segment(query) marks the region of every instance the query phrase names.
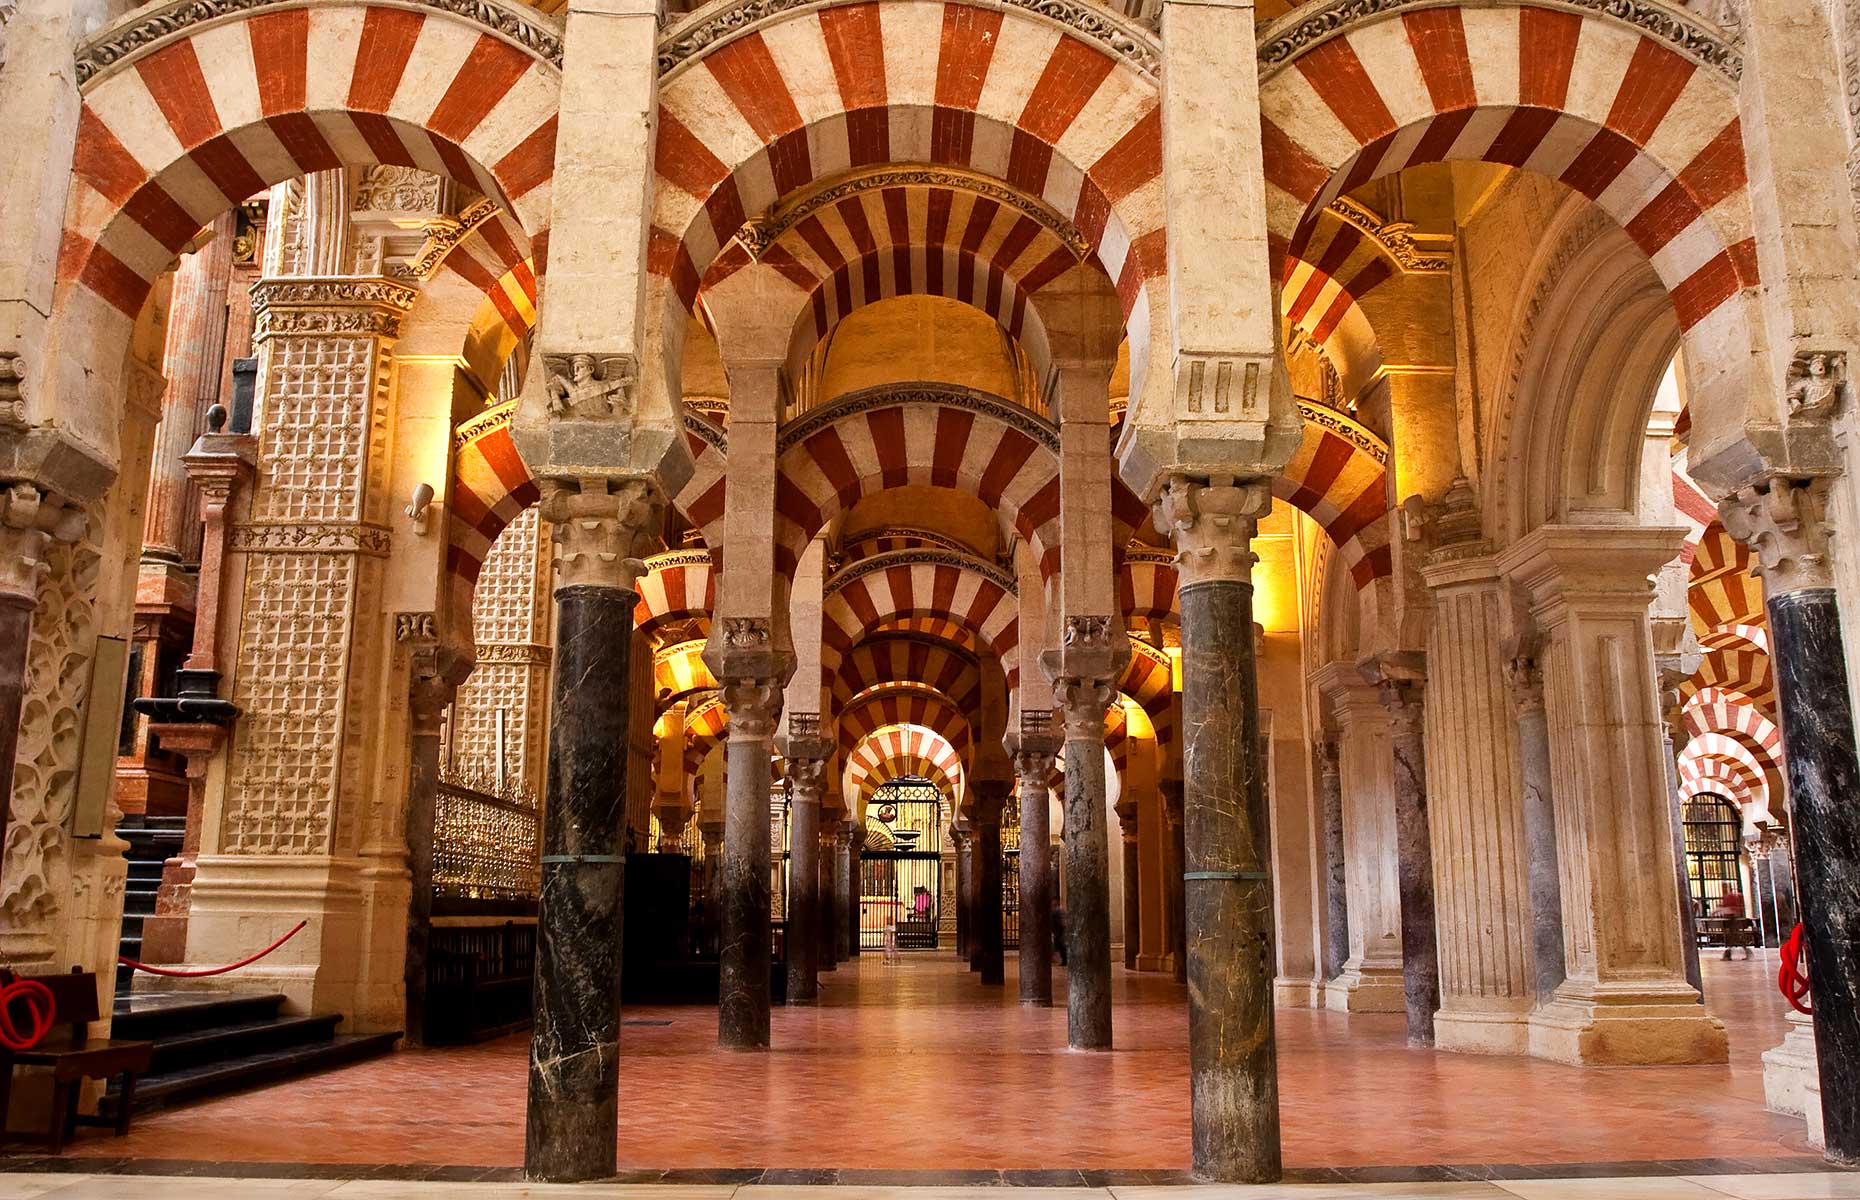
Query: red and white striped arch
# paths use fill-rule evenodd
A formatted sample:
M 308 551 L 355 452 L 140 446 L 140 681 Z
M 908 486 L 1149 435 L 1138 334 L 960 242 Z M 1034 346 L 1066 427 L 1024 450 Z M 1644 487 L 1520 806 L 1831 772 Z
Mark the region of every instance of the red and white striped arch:
M 1680 554 L 1680 562 L 1690 565 L 1694 560 L 1700 543 L 1709 528 L 1717 522 L 1717 507 L 1684 469 L 1685 454 L 1683 450 L 1675 459 L 1672 477 L 1674 506 L 1677 518 L 1687 530 L 1686 538 Z
M 727 731 L 727 712 L 719 696 L 711 696 L 699 702 L 687 712 L 684 729 L 685 745 L 683 754 L 684 774 L 688 787 L 693 784 L 706 757 L 723 739 Z
M 706 417 L 686 407 L 684 417 L 687 439 L 693 460 L 692 473 L 677 497 L 677 506 L 691 524 L 697 528 L 712 551 L 718 569 L 722 570 L 722 522 L 725 510 L 726 484 L 727 437 L 724 431 Z
M 661 648 L 653 654 L 655 716 L 698 691 L 714 691 L 719 685 L 701 656 L 705 643 L 701 640 L 693 640 Z
M 859 391 L 807 412 L 782 432 L 778 450 L 776 495 L 777 569 L 791 575 L 806 545 L 832 518 L 851 509 L 860 499 L 891 487 L 920 484 L 963 490 L 1001 512 L 1030 544 L 1049 578 L 1060 560 L 1058 432 L 1049 424 L 1007 400 L 942 385 L 915 385 Z
M 1284 321 L 1321 350 L 1339 376 L 1345 396 L 1356 396 L 1381 366 L 1381 350 L 1373 327 L 1360 305 L 1361 299 L 1397 273 L 1397 266 L 1374 238 L 1326 208 L 1304 227 L 1286 253 L 1281 270 L 1281 310 Z
M 965 765 L 969 764 L 973 743 L 969 718 L 945 696 L 925 687 L 902 684 L 894 687 L 879 689 L 859 697 L 840 713 L 838 720 L 838 741 L 843 755 L 850 755 L 865 738 L 884 727 L 916 725 L 933 730 L 946 739 Z
M 1699 639 L 1704 652 L 1700 667 L 1681 688 L 1682 694 L 1695 695 L 1709 688 L 1741 694 L 1765 713 L 1774 712 L 1777 698 L 1766 630 L 1760 626 L 1730 625 L 1713 631 Z
M 638 631 L 651 636 L 670 623 L 700 618 L 707 621 L 714 611 L 716 579 L 710 551 L 701 549 L 685 549 L 654 556 L 645 560 L 649 572 L 639 580 L 634 620 Z
M 1132 547 L 1125 552 L 1119 578 L 1121 609 L 1127 624 L 1148 620 L 1164 621 L 1179 618 L 1178 579 L 1174 551 Z
M 1702 638 L 1719 629 L 1734 626 L 1761 627 L 1766 621 L 1764 598 L 1761 585 L 1754 572 L 1754 559 L 1748 547 L 1730 536 L 1715 518 L 1697 538 L 1688 570 L 1687 605 L 1693 630 Z
M 1768 769 L 1779 771 L 1784 757 L 1780 729 L 1745 695 L 1716 687 L 1707 687 L 1700 690 L 1685 702 L 1682 719 L 1689 736 L 1698 737 L 1711 733 L 1729 736 L 1746 744 Z
M 1167 329 L 1159 92 L 1156 83 L 1103 44 L 1031 10 L 933 0 L 833 3 L 773 14 L 733 36 L 717 39 L 662 80 L 649 260 L 652 274 L 688 311 L 712 262 L 748 217 L 817 182 L 872 163 L 915 162 L 964 167 L 1039 198 L 1084 234 L 1123 302 L 1133 348 L 1147 348 L 1151 328 Z M 669 311 L 655 314 L 668 341 L 682 337 L 683 323 Z M 1132 366 L 1138 388 L 1145 353 Z M 1133 27 L 1129 38 L 1146 43 L 1147 35 Z
M 1392 559 L 1388 539 L 1386 466 L 1388 446 L 1365 427 L 1332 409 L 1301 402 L 1299 407 L 1304 420 L 1302 443 L 1273 485 L 1273 495 L 1302 510 L 1322 526 L 1339 551 L 1359 589 L 1392 573 Z
M 914 776 L 943 781 L 945 794 L 954 807 L 962 804 L 965 773 L 960 756 L 944 736 L 925 726 L 888 726 L 869 734 L 847 757 L 842 779 L 842 793 L 854 811 L 862 811 L 874 790 L 895 779 Z
M 833 711 L 840 712 L 858 696 L 872 689 L 902 681 L 920 684 L 945 696 L 964 712 L 977 712 L 981 699 L 980 669 L 972 657 L 946 642 L 911 636 L 868 637 L 842 658 L 830 688 Z
M 1132 653 L 1118 684 L 1120 692 L 1141 706 L 1150 720 L 1157 742 L 1167 745 L 1174 736 L 1173 695 L 1173 669 L 1167 653 L 1132 638 L 1131 644 Z
M 534 235 L 546 227 L 561 76 L 555 65 L 483 24 L 445 11 L 339 1 L 271 6 L 224 21 L 202 21 L 131 51 L 85 83 L 58 277 L 68 302 L 94 297 L 126 323 L 133 320 L 157 276 L 213 218 L 272 184 L 317 170 L 384 163 L 413 167 L 447 176 L 510 207 L 519 229 Z M 92 43 L 114 40 L 147 14 L 137 11 L 96 35 Z M 532 23 L 546 19 L 510 13 L 511 20 Z
M 1533 169 L 1580 191 L 1616 219 L 1653 262 L 1695 350 L 1718 362 L 1749 353 L 1757 265 L 1735 84 L 1626 23 L 1603 16 L 1510 2 L 1407 9 L 1353 22 L 1335 36 L 1313 42 L 1262 72 L 1261 97 L 1270 235 L 1279 253 L 1294 244 L 1302 222 L 1337 196 L 1380 176 L 1426 161 L 1475 160 Z
M 1729 781 L 1734 789 L 1728 797 L 1737 803 L 1747 822 L 1771 817 L 1768 803 L 1770 791 L 1764 763 L 1743 743 L 1724 734 L 1707 733 L 1691 738 L 1677 757 L 1677 771 L 1681 794 L 1687 796 L 1712 789 L 1704 784 L 1706 780 Z
M 915 550 L 876 556 L 828 581 L 822 609 L 822 678 L 835 678 L 845 657 L 871 631 L 896 618 L 929 615 L 955 621 L 995 654 L 1006 674 L 1010 693 L 1018 682 L 1018 600 L 1013 590 L 990 568 L 939 552 L 933 558 Z
M 454 458 L 448 517 L 447 572 L 468 586 L 475 584 L 491 545 L 511 520 L 539 499 L 540 492 L 510 437 L 509 425 L 518 403 L 514 400 L 489 409 L 459 425 L 454 434 Z
M 434 275 L 455 275 L 481 294 L 507 330 L 506 344 L 515 345 L 534 328 L 538 319 L 539 276 L 546 260 L 547 231 L 531 240 L 514 219 L 500 210 L 477 224 L 440 261 Z

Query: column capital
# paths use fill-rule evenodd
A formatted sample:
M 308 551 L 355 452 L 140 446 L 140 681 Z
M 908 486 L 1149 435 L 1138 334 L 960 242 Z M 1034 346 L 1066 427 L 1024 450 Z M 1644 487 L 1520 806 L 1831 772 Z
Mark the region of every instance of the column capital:
M 1543 713 L 1545 709 L 1543 670 L 1535 652 L 1514 654 L 1502 666 L 1515 715 L 1519 717 Z
M 1340 770 L 1340 749 L 1336 735 L 1323 730 L 1314 745 L 1317 757 L 1320 776 L 1327 781 L 1337 777 Z
M 824 789 L 827 761 L 825 757 L 804 757 L 784 755 L 784 775 L 791 786 L 791 801 L 819 805 Z
M 1054 683 L 1055 707 L 1061 712 L 1067 741 L 1102 741 L 1105 715 L 1117 694 L 1116 685 L 1111 680 L 1073 677 L 1056 679 Z
M 83 509 L 22 479 L 0 483 L 0 599 L 30 608 L 36 606 L 39 583 L 48 566 L 45 555 L 52 542 L 75 543 L 83 536 L 89 519 Z
M 771 676 L 747 676 L 723 680 L 720 692 L 727 715 L 729 741 L 764 741 L 770 738 L 779 720 L 784 696 L 784 684 Z
M 1532 616 L 1541 621 L 1559 619 L 1573 607 L 1598 604 L 1612 609 L 1628 603 L 1644 609 L 1654 596 L 1653 576 L 1679 553 L 1687 533 L 1683 528 L 1600 525 L 1544 525 L 1521 538 L 1498 555 L 1498 569 L 1529 596 Z
M 1176 562 L 1182 588 L 1213 581 L 1250 582 L 1251 569 L 1258 557 L 1249 548 L 1260 518 L 1269 512 L 1271 504 L 1271 480 L 1264 478 L 1239 479 L 1231 476 L 1198 477 L 1174 473 L 1166 479 L 1156 504 L 1154 521 L 1158 531 L 1170 537 L 1177 550 Z
M 552 527 L 557 588 L 589 586 L 631 591 L 647 569 L 640 557 L 648 540 L 659 533 L 667 503 L 656 481 L 647 477 L 583 477 L 540 479 L 540 514 Z
M 1022 734 L 1012 754 L 1015 771 L 1024 792 L 1030 788 L 1045 788 L 1053 767 L 1057 750 L 1056 740 L 1049 736 L 1037 739 L 1032 735 Z
M 1767 597 L 1813 588 L 1833 587 L 1827 516 L 1829 479 L 1797 479 L 1778 475 L 1761 484 L 1745 488 L 1720 502 L 1719 516 L 1728 534 L 1750 546 L 1756 557 L 1752 572 L 1762 579 Z
M 1389 715 L 1392 731 L 1396 737 L 1421 737 L 1425 710 L 1425 679 L 1403 679 L 1385 678 L 1378 685 L 1378 698 Z

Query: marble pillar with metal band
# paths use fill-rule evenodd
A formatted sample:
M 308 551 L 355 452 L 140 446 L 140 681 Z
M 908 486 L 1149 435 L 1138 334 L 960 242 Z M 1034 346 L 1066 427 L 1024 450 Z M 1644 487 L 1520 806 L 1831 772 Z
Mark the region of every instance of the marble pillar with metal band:
M 541 871 L 526 1128 L 525 1173 L 530 1179 L 565 1182 L 609 1176 L 615 1170 L 618 1126 L 618 1060 L 627 744 L 630 718 L 628 681 L 636 582 L 646 569 L 637 554 L 660 527 L 665 502 L 656 484 L 648 479 L 545 479 L 541 481 L 541 515 L 553 528 L 556 626 L 546 797 L 543 813 Z
M 1544 697 L 1544 681 L 1534 636 L 1527 645 L 1514 641 L 1505 671 L 1517 730 L 1522 801 L 1521 827 L 1524 843 L 1532 941 L 1533 978 L 1537 1006 L 1548 1002 L 1566 976 L 1556 817 L 1552 786 L 1550 747 Z
M 1020 823 L 1018 989 L 1020 1003 L 1051 1006 L 1052 1000 L 1052 963 L 1053 951 L 1051 875 L 1050 780 L 1057 743 L 1051 731 L 1051 712 L 1022 713 L 1021 726 L 1014 749 L 1014 763 L 1019 785 L 1019 809 Z
M 1075 1049 L 1107 1050 L 1112 1044 L 1109 854 L 1106 763 L 1103 729 L 1106 711 L 1117 695 L 1112 679 L 1102 676 L 1062 676 L 1054 682 L 1056 707 L 1063 717 L 1065 736 L 1065 792 L 1063 806 L 1063 839 L 1065 850 L 1065 937 L 1067 982 L 1068 1044 Z M 1068 625 L 1085 618 L 1067 617 Z M 1071 633 L 1075 639 L 1091 635 Z
M 1806 929 L 1825 1154 L 1832 1162 L 1860 1165 L 1860 803 L 1860 768 L 1837 596 L 1833 581 L 1826 510 L 1830 480 L 1796 480 L 1779 475 L 1723 501 L 1719 512 L 1727 531 L 1753 548 L 1764 587 L 1778 691 L 1801 920 Z
M 1273 899 L 1261 754 L 1253 621 L 1252 542 L 1259 521 L 1271 508 L 1270 480 L 1200 479 L 1178 475 L 1167 480 L 1158 503 L 1156 525 L 1177 547 L 1183 665 L 1183 761 L 1192 1152 L 1194 1174 L 1222 1182 L 1271 1183 L 1282 1175 L 1273 1003 Z
M 406 831 L 410 885 L 406 953 L 404 967 L 406 1020 L 404 1027 L 409 1044 L 426 1045 L 425 1026 L 429 951 L 434 892 L 435 823 L 445 716 L 467 665 L 459 654 L 426 635 L 409 637 L 409 762 Z
M 819 735 L 819 713 L 790 712 L 787 732 L 781 746 L 789 792 L 789 848 L 786 956 L 787 1002 L 812 1004 L 818 997 L 819 950 L 821 839 L 821 806 L 827 767 L 834 746 Z
M 1342 971 L 1349 954 L 1349 925 L 1342 806 L 1342 792 L 1337 743 L 1325 737 L 1317 745 L 1318 769 L 1323 839 L 1325 912 L 1324 977 L 1326 981 L 1336 978 Z
M 1434 1018 L 1440 1004 L 1440 977 L 1435 924 L 1434 876 L 1425 769 L 1423 680 L 1417 677 L 1394 679 L 1385 677 L 1380 684 L 1380 699 L 1390 716 L 1391 744 L 1394 765 L 1398 884 L 1400 897 L 1404 1000 L 1409 1045 L 1425 1046 L 1434 1043 Z
M 1184 827 L 1185 785 L 1181 779 L 1166 779 L 1159 784 L 1162 795 L 1165 832 L 1163 850 L 1165 860 L 1164 879 L 1166 938 L 1175 983 L 1187 984 L 1186 902 L 1184 877 L 1185 865 L 1185 832 Z
M 737 1049 L 765 1049 L 770 1043 L 772 944 L 771 913 L 771 852 L 769 832 L 769 766 L 773 736 L 783 698 L 781 681 L 774 674 L 722 679 L 722 696 L 728 719 L 725 790 L 725 824 L 720 885 L 719 1045 Z
M 1004 981 L 1003 874 L 1002 817 L 1011 785 L 1005 780 L 973 780 L 971 786 L 970 820 L 974 831 L 973 868 L 976 874 L 976 895 L 975 908 L 980 980 L 984 985 L 1002 985 Z

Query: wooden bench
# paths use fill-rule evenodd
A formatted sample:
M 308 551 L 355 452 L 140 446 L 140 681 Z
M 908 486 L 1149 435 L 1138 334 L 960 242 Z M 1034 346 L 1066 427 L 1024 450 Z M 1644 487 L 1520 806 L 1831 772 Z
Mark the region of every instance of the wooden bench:
M 50 1067 L 52 1082 L 51 1118 L 45 1140 L 56 1155 L 79 1124 L 113 1127 L 117 1136 L 127 1134 L 134 1097 L 136 1076 L 149 1070 L 153 1047 L 152 1042 L 109 1039 L 88 1039 L 86 1026 L 100 1017 L 97 975 L 75 969 L 67 974 L 29 977 L 45 985 L 53 993 L 53 1029 L 40 1044 L 26 1051 L 11 1051 L 0 1045 L 0 1146 L 7 1140 L 6 1123 L 14 1071 L 19 1066 Z M 121 1076 L 121 1091 L 115 1118 L 80 1115 L 77 1110 L 83 1079 L 108 1079 Z M 11 983 L 15 977 L 0 970 L 0 982 Z
M 1694 918 L 1698 944 L 1702 947 L 1723 947 L 1727 957 L 1733 948 L 1742 948 L 1749 952 L 1759 946 L 1759 933 L 1755 921 L 1748 917 L 1709 916 Z

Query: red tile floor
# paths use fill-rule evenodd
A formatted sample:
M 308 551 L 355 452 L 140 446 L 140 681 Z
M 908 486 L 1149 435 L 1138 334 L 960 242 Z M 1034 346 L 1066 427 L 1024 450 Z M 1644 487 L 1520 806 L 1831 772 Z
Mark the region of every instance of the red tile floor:
M 946 953 L 887 967 L 873 954 L 823 977 L 821 1006 L 775 1010 L 772 1053 L 729 1053 L 714 1046 L 714 1009 L 628 1009 L 628 1017 L 670 1020 L 670 1025 L 627 1025 L 622 1036 L 620 1167 L 1180 1168 L 1189 1156 L 1184 990 L 1158 976 L 1118 973 L 1115 1052 L 1083 1055 L 1065 1050 L 1065 1008 L 1025 1009 L 1016 1003 L 1012 960 L 1005 989 L 985 989 Z M 1407 1049 L 1399 1015 L 1346 1015 L 1298 1010 L 1278 1012 L 1283 1123 L 1287 1166 L 1595 1162 L 1804 1154 L 1803 1123 L 1765 1112 L 1759 1054 L 1783 1038 L 1772 956 L 1749 963 L 1708 960 L 1707 994 L 1732 1035 L 1729 1067 L 1571 1068 L 1526 1058 L 1469 1056 Z M 127 1138 L 86 1137 L 74 1154 L 256 1162 L 520 1164 L 522 1154 L 527 1040 L 518 1035 L 473 1048 L 404 1052 L 311 1078 L 143 1117 Z

